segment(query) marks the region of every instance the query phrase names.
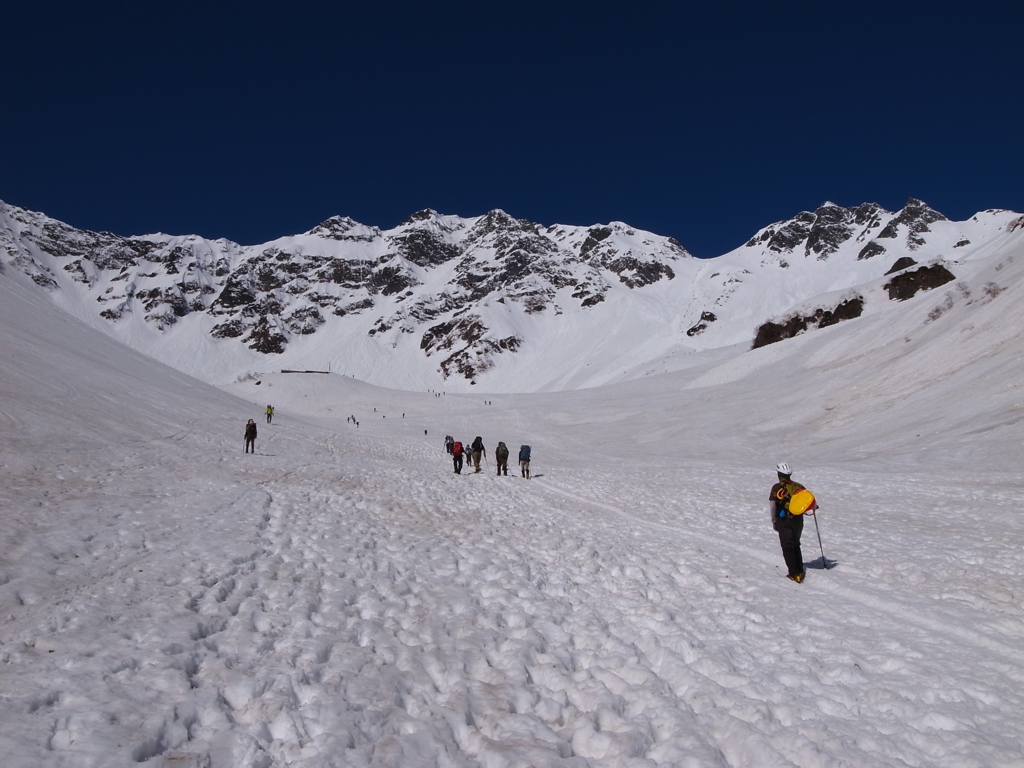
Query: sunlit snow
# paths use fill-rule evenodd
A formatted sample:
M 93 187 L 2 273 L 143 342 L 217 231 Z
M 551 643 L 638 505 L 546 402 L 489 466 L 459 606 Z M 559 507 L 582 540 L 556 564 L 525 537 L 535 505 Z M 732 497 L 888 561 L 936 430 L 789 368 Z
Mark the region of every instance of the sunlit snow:
M 1024 765 L 1024 492 L 1020 472 L 1024 440 L 1024 249 L 1019 238 L 977 260 L 962 285 L 754 351 L 717 350 L 682 371 L 576 392 L 518 395 L 387 391 L 344 376 L 272 372 L 218 390 L 150 360 L 63 313 L 11 274 L 0 275 L 0 542 L 0 752 L 4 766 L 489 766 L 946 766 L 960 768 Z M 788 582 L 765 504 L 780 459 L 818 496 L 823 509 L 804 528 L 805 584 Z M 442 444 L 447 433 L 466 443 L 481 434 L 489 451 L 483 473 L 455 475 Z M 496 477 L 492 452 L 500 439 L 513 450 L 509 477 Z M 520 479 L 514 455 L 522 443 L 533 446 L 533 480 Z M 243 426 L 250 417 L 259 423 L 255 455 L 243 455 Z M 261 416 L 268 402 L 277 407 L 273 424 Z

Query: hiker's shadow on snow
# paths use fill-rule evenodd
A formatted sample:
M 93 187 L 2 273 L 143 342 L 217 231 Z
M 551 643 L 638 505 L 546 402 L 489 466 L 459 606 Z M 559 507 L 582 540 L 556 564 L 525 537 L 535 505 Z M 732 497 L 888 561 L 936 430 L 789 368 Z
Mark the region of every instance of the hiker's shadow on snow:
M 543 473 L 539 473 L 537 474 L 532 474 L 531 477 L 534 478 L 541 478 L 545 476 Z
M 805 569 L 827 570 L 835 567 L 838 565 L 838 561 L 821 557 L 809 563 L 805 563 Z

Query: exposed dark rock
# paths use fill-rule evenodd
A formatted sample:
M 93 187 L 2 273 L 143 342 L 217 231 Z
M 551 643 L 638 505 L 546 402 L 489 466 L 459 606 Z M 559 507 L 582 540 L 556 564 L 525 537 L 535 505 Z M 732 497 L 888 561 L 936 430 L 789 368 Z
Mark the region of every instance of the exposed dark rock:
M 283 352 L 288 340 L 283 334 L 271 325 L 266 316 L 261 316 L 245 341 L 251 342 L 248 347 L 264 354 L 279 354 Z
M 372 292 L 379 292 L 386 296 L 399 293 L 418 283 L 413 278 L 395 266 L 386 266 L 372 273 L 368 285 Z
M 526 296 L 522 298 L 522 303 L 527 313 L 532 314 L 540 313 L 546 309 L 547 303 L 544 296 L 540 294 L 535 293 Z
M 301 308 L 292 313 L 285 321 L 285 322 L 291 332 L 303 335 L 313 334 L 319 326 L 323 325 L 325 321 L 316 307 L 309 306 Z
M 348 217 L 334 216 L 318 225 L 307 233 L 324 239 L 358 241 L 366 241 L 371 240 L 373 236 L 358 236 L 351 233 L 352 229 L 358 226 L 357 222 Z
M 931 290 L 946 284 L 956 279 L 955 275 L 940 263 L 928 266 L 921 267 L 911 272 L 904 272 L 895 276 L 883 286 L 888 292 L 890 299 L 902 301 L 911 298 L 920 291 Z
M 539 226 L 525 219 L 516 219 L 501 210 L 493 210 L 479 219 L 467 236 L 467 244 L 472 245 L 479 242 L 489 235 L 499 232 L 504 234 L 525 233 L 540 235 Z
M 789 253 L 806 240 L 815 221 L 814 213 L 802 212 L 790 221 L 783 224 L 777 231 L 770 228 L 762 235 L 761 240 L 767 240 L 767 249 L 781 253 Z
M 432 218 L 437 216 L 436 212 L 431 209 L 425 209 L 411 214 L 401 225 L 406 225 L 429 220 Z
M 814 215 L 814 222 L 808 234 L 805 248 L 805 252 L 808 256 L 812 253 L 817 254 L 820 260 L 826 258 L 833 253 L 852 235 L 853 229 L 847 223 L 853 218 L 849 210 L 833 205 L 826 205 L 819 208 Z
M 314 291 L 306 292 L 306 299 L 323 308 L 330 306 L 334 306 L 339 302 L 339 297 Z
M 668 265 L 658 261 L 642 262 L 631 256 L 614 259 L 606 265 L 608 269 L 618 274 L 620 281 L 630 288 L 636 288 L 651 284 L 658 281 L 664 277 L 668 279 L 674 279 L 675 274 Z
M 688 337 L 693 337 L 700 334 L 707 328 L 710 323 L 714 322 L 718 319 L 715 314 L 709 311 L 704 311 L 703 310 L 699 322 L 686 331 Z
M 361 287 L 375 265 L 372 261 L 365 260 L 351 260 L 338 258 L 332 260 L 315 274 L 319 280 L 326 280 L 352 289 Z
M 580 248 L 580 257 L 585 259 L 594 248 L 601 242 L 607 239 L 614 231 L 608 227 L 596 227 L 590 229 L 586 238 Z
M 899 226 L 906 226 L 908 230 L 907 245 L 911 250 L 916 250 L 919 246 L 925 244 L 921 234 L 930 230 L 929 225 L 937 221 L 946 221 L 946 217 L 931 208 L 921 201 L 911 197 L 897 216 L 893 218 L 877 236 L 879 238 L 897 238 Z
M 402 256 L 418 266 L 425 267 L 440 264 L 459 257 L 460 253 L 458 247 L 445 241 L 436 233 L 426 230 L 413 230 L 400 236 L 391 239 L 396 246 Z
M 460 342 L 471 344 L 480 340 L 488 330 L 478 315 L 470 314 L 454 320 L 438 324 L 428 329 L 421 339 L 420 348 L 424 350 L 428 356 L 441 349 L 451 349 Z
M 260 316 L 279 317 L 283 309 L 283 306 L 279 298 L 273 294 L 264 294 L 262 297 L 242 308 L 241 313 L 243 317 L 252 318 Z
M 885 252 L 886 248 L 882 245 L 873 240 L 872 240 L 860 251 L 857 257 L 857 260 L 865 260 L 881 254 Z
M 333 310 L 333 314 L 340 316 L 344 316 L 348 314 L 357 314 L 366 309 L 372 308 L 374 305 L 373 299 L 368 298 L 355 302 L 353 302 L 343 307 L 337 307 Z
M 83 283 L 90 286 L 94 281 L 90 279 L 83 266 L 81 258 L 74 261 L 64 266 L 64 270 L 68 272 L 72 278 L 79 282 Z
M 221 307 L 226 309 L 230 309 L 249 304 L 255 301 L 256 296 L 247 284 L 237 276 L 232 275 L 225 283 L 224 287 L 217 299 L 213 303 L 215 307 Z
M 881 215 L 885 211 L 877 203 L 864 203 L 854 209 L 853 222 L 858 226 L 864 227 L 868 229 L 875 227 L 880 223 Z
M 752 348 L 756 349 L 786 339 L 791 338 L 809 329 L 829 326 L 844 320 L 854 319 L 862 314 L 864 305 L 863 297 L 857 296 L 842 302 L 832 309 L 818 308 L 806 315 L 796 314 L 777 321 L 769 321 L 761 325 L 757 330 Z
M 885 274 L 888 275 L 901 271 L 917 264 L 917 262 L 912 258 L 908 256 L 898 258 Z

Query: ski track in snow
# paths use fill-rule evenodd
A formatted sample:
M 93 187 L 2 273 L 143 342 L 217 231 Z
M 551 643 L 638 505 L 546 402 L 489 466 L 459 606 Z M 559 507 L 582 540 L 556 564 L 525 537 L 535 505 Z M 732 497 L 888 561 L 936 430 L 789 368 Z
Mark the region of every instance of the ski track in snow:
M 6 584 L 3 657 L 9 689 L 1 743 L 15 765 L 196 765 L 683 766 L 1020 765 L 1023 711 L 1020 612 L 1007 612 L 1002 641 L 955 624 L 927 601 L 950 587 L 923 582 L 911 593 L 840 565 L 797 586 L 778 577 L 781 558 L 761 509 L 734 503 L 711 511 L 694 508 L 702 484 L 658 469 L 605 463 L 567 472 L 553 461 L 535 480 L 452 474 L 445 455 L 419 441 L 393 441 L 311 428 L 260 425 L 257 456 L 246 457 L 193 420 L 183 432 L 125 447 L 117 458 L 67 454 L 54 468 L 58 482 L 41 502 L 49 559 L 13 591 Z M 38 561 L 38 538 L 7 530 L 8 561 L 20 564 L 18 542 Z M 202 430 L 207 471 L 192 478 L 185 473 Z M 813 529 L 805 528 L 805 560 L 812 562 Z M 180 483 L 166 453 L 177 451 Z M 83 655 L 61 639 L 76 634 Z

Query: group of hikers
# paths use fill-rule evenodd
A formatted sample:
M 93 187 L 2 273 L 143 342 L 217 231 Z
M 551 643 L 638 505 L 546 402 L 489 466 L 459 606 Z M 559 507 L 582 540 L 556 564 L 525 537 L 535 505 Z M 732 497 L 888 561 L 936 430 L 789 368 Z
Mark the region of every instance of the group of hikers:
M 811 496 L 812 507 L 807 510 L 792 508 L 791 503 L 797 494 L 806 490 L 803 485 L 793 480 L 790 466 L 785 462 L 780 462 L 776 468 L 778 480 L 770 490 L 769 509 L 773 528 L 779 535 L 780 544 L 787 569 L 787 578 L 800 584 L 805 580 L 805 574 L 800 541 L 802 533 L 804 510 L 813 515 L 815 505 Z M 453 459 L 454 472 L 461 475 L 464 462 L 473 467 L 475 473 L 481 472 L 481 460 L 486 458 L 487 453 L 482 437 L 477 436 L 467 449 L 462 442 L 447 434 L 444 441 L 444 449 Z M 494 452 L 497 476 L 508 475 L 509 450 L 505 443 L 499 441 Z M 521 477 L 530 479 L 531 446 L 521 444 L 518 456 Z M 255 453 L 255 441 L 257 437 L 257 427 L 254 419 L 248 419 L 244 434 L 245 453 Z M 267 424 L 271 424 L 275 409 L 268 404 L 265 411 Z M 354 422 L 356 417 L 350 416 L 349 421 Z
M 486 459 L 486 450 L 481 437 L 477 436 L 467 449 L 461 441 L 457 441 L 449 434 L 444 441 L 445 451 L 452 456 L 455 474 L 461 474 L 465 457 L 470 467 L 474 467 L 475 473 L 481 472 L 481 459 Z M 496 468 L 498 476 L 508 476 L 508 461 L 510 453 L 505 443 L 499 441 L 494 453 Z M 521 445 L 518 456 L 521 476 L 530 480 L 530 471 L 531 449 L 530 445 Z

